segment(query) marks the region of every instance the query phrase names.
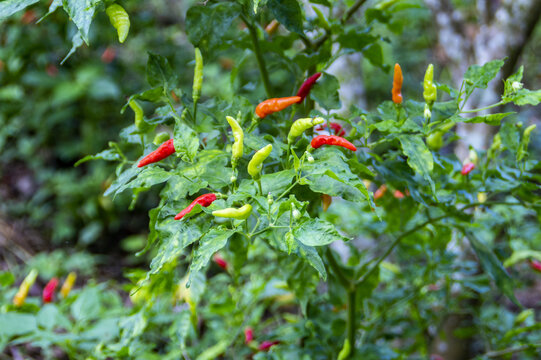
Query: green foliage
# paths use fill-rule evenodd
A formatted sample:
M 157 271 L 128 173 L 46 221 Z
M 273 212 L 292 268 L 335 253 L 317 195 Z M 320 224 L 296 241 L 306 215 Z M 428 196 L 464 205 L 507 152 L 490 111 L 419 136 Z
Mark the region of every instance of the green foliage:
M 312 1 L 330 14 L 344 14 L 340 19 L 320 14 L 315 18 L 307 17 L 307 8 L 299 1 L 240 1 L 195 3 L 186 11 L 184 32 L 193 46 L 201 49 L 206 64 L 201 99 L 192 99 L 192 50 L 178 54 L 172 43 L 162 47 L 146 44 L 146 72 L 139 66 L 137 81 L 129 87 L 130 98 L 142 102 L 144 126 L 136 126 L 131 119 L 116 120 L 125 127 L 108 130 L 109 148 L 93 155 L 59 152 L 59 157 L 88 169 L 103 166 L 93 176 L 114 175 L 103 194 L 124 201 L 131 192 L 131 207 L 150 207 L 148 243 L 137 255 L 148 257 L 150 264 L 145 270 L 123 268 L 130 285 L 94 281 L 101 259 L 79 254 L 53 253 L 36 257 L 28 266 L 41 270 L 36 290 L 52 277 L 75 271 L 84 277 L 69 295 L 44 305 L 34 290 L 21 308 L 11 304 L 17 282 L 27 271 L 21 268 L 0 274 L 0 332 L 0 348 L 26 343 L 40 348 L 46 358 L 58 348 L 70 358 L 223 358 L 329 359 L 385 359 L 428 358 L 448 318 L 468 313 L 474 318 L 453 335 L 472 340 L 483 353 L 520 347 L 525 359 L 534 359 L 541 341 L 535 316 L 525 312 L 518 293 L 533 280 L 525 271 L 524 260 L 539 258 L 541 205 L 539 198 L 540 162 L 529 150 L 532 127 L 524 131 L 511 111 L 471 116 L 485 109 L 464 109 L 473 92 L 487 88 L 505 62 L 498 60 L 469 67 L 459 90 L 437 82 L 444 101 L 422 104 L 422 89 L 412 90 L 406 69 L 405 100 L 400 106 L 390 101 L 391 79 L 386 75 L 382 102 L 364 110 L 352 105 L 342 110 L 340 79 L 325 71 L 340 57 L 357 51 L 381 74 L 395 62 L 383 52 L 386 35 L 400 32 L 403 25 L 398 19 L 404 11 L 422 11 L 419 1 L 387 1 L 365 5 L 366 24 L 353 18 L 362 2 Z M 56 106 L 78 105 L 57 119 L 64 127 L 81 106 L 96 117 L 115 114 L 125 102 L 112 102 L 128 90 L 89 59 L 65 74 L 63 81 L 50 81 L 47 90 Z M 338 146 L 310 147 L 310 140 L 322 129 L 309 129 L 288 143 L 287 136 L 294 119 L 318 116 L 346 127 L 346 138 L 360 148 L 356 153 Z M 29 76 L 13 70 L 18 62 L 10 58 L 10 78 L 0 95 L 14 104 L 0 113 L 14 129 L 18 120 L 37 108 L 43 117 L 50 108 L 44 100 L 33 100 L 31 110 L 22 101 Z M 458 123 L 483 123 L 500 127 L 490 150 L 474 149 L 469 159 L 460 159 L 449 150 L 459 138 L 451 129 Z M 50 12 L 61 6 L 76 25 L 78 36 L 88 44 L 107 2 L 52 2 Z M 303 79 L 317 71 L 324 71 L 307 100 L 260 119 L 253 113 L 257 104 L 266 98 L 292 96 Z M 496 105 L 537 105 L 540 91 L 522 89 L 522 69 L 505 81 L 504 95 Z M 156 149 L 155 137 L 164 132 L 172 136 L 176 153 L 157 163 L 137 168 L 138 159 Z M 244 131 L 244 154 L 231 167 L 232 136 L 225 116 L 235 117 Z M 207 207 L 199 206 L 178 222 L 173 216 L 203 193 L 215 193 L 218 199 Z M 215 211 L 247 204 L 253 208 L 249 217 L 224 218 L 211 215 Z M 254 152 L 270 144 L 271 151 L 253 177 L 246 170 Z M 90 222 L 81 232 L 82 243 L 90 243 L 99 235 L 101 222 Z M 274 17 L 284 26 L 275 34 L 265 33 L 264 26 Z M 132 26 L 126 44 L 137 38 L 138 14 L 130 11 Z M 13 158 L 37 148 L 18 139 Z M 214 71 L 221 58 L 233 59 L 232 71 Z M 25 7 L 6 2 L 0 13 L 8 16 Z M 441 145 L 429 148 L 425 143 L 431 134 L 441 134 Z M 322 211 L 322 194 L 334 197 L 329 211 Z M 460 174 L 463 162 L 475 162 L 475 169 L 467 175 Z M 253 327 L 255 339 L 246 344 L 242 331 Z M 65 180 L 56 182 L 58 191 L 71 192 Z M 257 348 L 265 341 L 278 341 L 268 351 Z M 102 110 L 90 105 L 109 98 Z M 27 133 L 40 128 L 40 117 Z M 33 83 L 40 83 L 44 74 L 37 74 Z M 14 130 L 1 130 L 10 139 Z M 213 81 L 225 77 L 219 88 Z M 501 295 L 515 303 L 512 309 Z M 140 82 L 144 72 L 148 87 Z

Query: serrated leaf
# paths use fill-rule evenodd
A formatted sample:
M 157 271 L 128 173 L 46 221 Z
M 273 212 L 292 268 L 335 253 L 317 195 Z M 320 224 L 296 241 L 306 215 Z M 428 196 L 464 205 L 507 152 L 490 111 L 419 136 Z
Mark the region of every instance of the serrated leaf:
M 5 0 L 0 3 L 0 22 L 17 12 L 22 10 L 27 7 L 39 1 L 40 0 Z
M 199 148 L 199 139 L 195 131 L 185 124 L 179 119 L 177 119 L 174 131 L 174 147 L 177 153 L 184 155 L 183 159 L 189 160 L 191 162 L 195 157 Z
M 478 116 L 472 117 L 474 118 L 465 119 L 464 123 L 485 123 L 489 125 L 495 126 L 499 126 L 501 122 L 501 120 L 510 115 L 514 114 L 514 112 L 508 112 L 506 113 L 501 113 L 485 115 Z
M 536 106 L 541 102 L 541 90 L 536 90 L 520 89 L 514 94 L 504 99 L 504 103 L 512 102 L 519 106 L 527 105 L 531 105 Z
M 404 153 L 408 159 L 407 161 L 409 166 L 417 173 L 421 175 L 430 183 L 433 194 L 435 194 L 435 185 L 430 175 L 434 166 L 432 154 L 428 149 L 420 136 L 402 135 L 398 137 Z
M 146 70 L 146 74 L 147 82 L 153 87 L 157 86 L 161 86 L 166 89 L 167 89 L 174 84 L 176 76 L 174 74 L 168 60 L 163 56 L 149 52 L 148 53 L 148 57 Z
M 471 93 L 475 88 L 479 88 L 486 89 L 489 82 L 496 77 L 504 63 L 504 60 L 494 60 L 484 64 L 483 66 L 475 65 L 469 67 L 464 76 L 465 88 L 467 93 Z
M 278 21 L 286 27 L 289 31 L 294 32 L 298 34 L 303 34 L 303 17 L 301 8 L 297 0 L 268 0 L 267 5 L 271 10 L 274 15 Z
M 150 269 L 149 274 L 154 274 L 159 272 L 164 265 L 175 260 L 183 253 L 185 248 L 199 239 L 202 234 L 200 229 L 196 225 L 175 220 L 172 218 L 168 218 L 159 224 L 157 228 L 161 242 L 157 252 L 150 265 Z
M 202 44 L 206 42 L 212 47 L 221 43 L 223 38 L 231 27 L 232 22 L 237 18 L 240 13 L 240 8 L 235 2 L 220 2 L 215 4 L 204 6 L 192 6 L 188 11 L 186 15 L 186 31 L 190 40 L 194 46 L 203 47 Z
M 81 34 L 83 41 L 88 45 L 88 34 L 93 17 L 94 16 L 95 8 L 99 3 L 99 2 L 91 0 L 64 0 L 63 5 L 64 9 L 75 24 Z
M 349 239 L 339 234 L 335 227 L 330 223 L 320 219 L 316 218 L 308 221 L 293 230 L 293 234 L 295 239 L 308 246 L 322 246 L 327 245 L 339 240 L 346 241 Z
M 188 287 L 193 278 L 194 274 L 198 273 L 203 267 L 207 265 L 212 255 L 221 249 L 226 245 L 228 240 L 237 230 L 228 230 L 224 228 L 213 228 L 200 239 L 199 246 L 195 250 L 189 270 L 190 275 L 188 283 Z
M 310 98 L 316 101 L 323 108 L 328 110 L 333 109 L 340 109 L 342 105 L 340 100 L 339 91 L 340 85 L 338 79 L 332 75 L 324 73 L 322 77 L 313 87 L 310 92 Z

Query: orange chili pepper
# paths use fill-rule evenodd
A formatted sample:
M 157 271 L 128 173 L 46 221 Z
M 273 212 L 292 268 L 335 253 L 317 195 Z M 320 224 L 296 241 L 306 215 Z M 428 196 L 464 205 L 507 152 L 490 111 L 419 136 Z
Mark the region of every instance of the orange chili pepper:
M 326 194 L 322 194 L 321 196 L 322 202 L 323 211 L 325 212 L 328 209 L 332 202 L 332 198 L 330 195 Z
M 402 97 L 401 90 L 403 82 L 403 78 L 402 71 L 400 65 L 396 62 L 394 69 L 393 87 L 392 90 L 392 99 L 395 104 L 401 104 L 403 99 Z
M 278 28 L 280 24 L 276 19 L 274 19 L 265 27 L 265 31 L 266 31 L 268 35 L 272 35 Z
M 387 186 L 384 184 L 378 188 L 374 194 L 374 200 L 376 200 L 382 197 L 385 193 L 387 189 Z
M 292 97 L 274 98 L 268 99 L 258 104 L 255 111 L 257 115 L 261 118 L 263 118 L 275 112 L 281 111 L 289 106 L 301 101 L 301 98 L 298 96 L 290 96 Z

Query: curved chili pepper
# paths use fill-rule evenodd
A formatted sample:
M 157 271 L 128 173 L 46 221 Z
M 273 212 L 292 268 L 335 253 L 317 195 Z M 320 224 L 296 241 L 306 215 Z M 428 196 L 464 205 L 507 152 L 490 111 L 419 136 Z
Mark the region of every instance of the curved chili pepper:
M 316 149 L 323 145 L 330 145 L 339 146 L 343 147 L 352 151 L 356 151 L 358 149 L 354 145 L 345 139 L 341 137 L 334 135 L 319 135 L 312 139 L 311 144 L 312 148 Z
M 128 13 L 126 12 L 124 8 L 117 4 L 112 4 L 106 8 L 106 12 L 113 27 L 117 30 L 119 42 L 123 43 L 127 38 L 130 26 L 130 22 Z
M 236 168 L 238 161 L 243 155 L 243 146 L 244 134 L 242 129 L 238 122 L 234 118 L 230 116 L 226 116 L 226 119 L 231 127 L 234 139 L 234 143 L 232 147 L 232 158 L 231 163 L 233 168 Z
M 251 327 L 248 327 L 244 329 L 245 341 L 246 344 L 250 343 L 253 339 L 253 331 Z
M 139 162 L 138 167 L 142 167 L 147 165 L 153 163 L 160 161 L 175 153 L 174 145 L 173 143 L 173 139 L 169 139 L 158 147 L 156 150 L 150 153 L 146 156 Z
M 475 167 L 475 164 L 473 163 L 468 163 L 464 164 L 461 171 L 461 175 L 466 176 L 464 175 L 468 175 Z
M 301 136 L 303 132 L 311 128 L 316 125 L 322 124 L 325 120 L 319 116 L 315 118 L 304 118 L 296 120 L 291 127 L 287 139 L 288 143 L 292 143 L 297 137 Z
M 75 272 L 70 272 L 67 277 L 62 286 L 60 292 L 63 298 L 67 297 L 71 291 L 76 280 L 77 276 Z
M 45 303 L 49 303 L 53 301 L 53 298 L 55 290 L 58 285 L 59 281 L 58 278 L 54 277 L 47 283 L 43 290 L 42 297 L 43 302 Z
M 220 267 L 225 270 L 227 270 L 228 266 L 228 264 L 226 260 L 221 257 L 217 252 L 213 257 L 213 261 Z
M 198 197 L 189 205 L 175 216 L 174 218 L 175 220 L 179 220 L 192 211 L 193 208 L 198 204 L 202 206 L 203 207 L 208 207 L 212 202 L 216 200 L 217 196 L 213 193 L 208 193 L 210 194 L 205 194 Z
M 298 102 L 302 102 L 306 96 L 308 96 L 309 93 L 311 89 L 322 73 L 320 72 L 319 72 L 315 74 L 306 79 L 299 89 L 296 95 L 300 97 L 301 98 Z
M 333 130 L 335 135 L 339 136 L 343 136 L 347 134 L 346 133 L 342 126 L 338 123 L 334 122 L 332 122 L 329 124 L 331 129 Z M 325 129 L 327 126 L 327 124 L 323 124 L 316 128 L 316 130 L 320 131 Z
M 231 218 L 240 220 L 244 220 L 248 218 L 250 215 L 252 211 L 252 207 L 250 204 L 246 204 L 240 208 L 236 209 L 237 208 L 227 208 L 219 210 L 213 211 L 212 214 L 213 215 L 217 217 Z
M 403 99 L 402 97 L 401 90 L 403 82 L 403 77 L 400 65 L 396 62 L 394 69 L 393 87 L 392 90 L 392 99 L 395 104 L 401 104 Z
M 132 100 L 128 103 L 130 108 L 134 111 L 135 117 L 134 121 L 136 129 L 140 130 L 144 130 L 146 124 L 144 122 L 144 113 L 142 108 L 139 103 L 135 100 Z
M 261 351 L 268 351 L 271 347 L 280 343 L 280 341 L 270 341 L 266 340 L 261 343 L 258 348 Z
M 383 197 L 387 190 L 387 186 L 384 184 L 382 184 L 376 191 L 374 194 L 374 200 L 376 200 L 382 197 Z
M 274 98 L 268 99 L 258 104 L 255 111 L 257 116 L 260 118 L 263 118 L 271 114 L 282 110 L 293 104 L 300 102 L 301 98 L 298 96 L 290 96 L 292 97 Z
M 34 283 L 38 274 L 38 270 L 32 269 L 29 274 L 25 277 L 13 299 L 13 304 L 18 307 L 23 305 L 30 289 Z
M 261 174 L 261 170 L 263 165 L 264 160 L 269 156 L 272 150 L 272 144 L 269 144 L 264 147 L 256 152 L 248 164 L 247 169 L 248 173 L 256 180 L 260 178 Z

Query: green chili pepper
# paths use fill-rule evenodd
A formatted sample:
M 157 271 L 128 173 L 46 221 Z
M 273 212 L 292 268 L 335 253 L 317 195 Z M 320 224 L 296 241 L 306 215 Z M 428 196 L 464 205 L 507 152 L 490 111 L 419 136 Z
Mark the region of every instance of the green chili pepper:
M 135 125 L 135 126 L 138 130 L 142 130 L 144 129 L 146 124 L 144 122 L 144 113 L 142 108 L 139 103 L 135 100 L 130 100 L 129 103 L 130 108 L 134 111 L 135 117 L 134 121 Z
M 249 163 L 247 169 L 249 174 L 256 180 L 260 179 L 261 174 L 262 164 L 264 161 L 270 154 L 272 150 L 272 144 L 268 144 L 268 145 L 257 151 L 252 158 Z
M 303 132 L 311 128 L 316 125 L 324 123 L 324 119 L 320 117 L 314 118 L 304 118 L 296 120 L 291 127 L 288 136 L 288 143 L 292 143 L 297 137 L 302 135 Z
M 530 140 L 530 135 L 532 131 L 536 128 L 536 124 L 533 124 L 529 126 L 524 130 L 522 139 L 519 148 L 517 155 L 517 160 L 520 161 L 528 155 L 528 147 Z
M 154 137 L 153 142 L 154 144 L 158 146 L 165 142 L 165 141 L 169 140 L 170 136 L 169 133 L 165 132 L 160 132 Z
M 426 103 L 431 107 L 434 102 L 436 101 L 437 97 L 437 89 L 433 82 L 434 70 L 433 64 L 430 64 L 427 69 L 425 75 L 423 85 L 424 88 L 423 95 Z
M 127 37 L 129 30 L 130 26 L 130 22 L 128 13 L 120 5 L 116 4 L 112 4 L 106 8 L 106 13 L 108 16 L 112 25 L 117 31 L 119 42 L 123 43 Z
M 232 147 L 232 158 L 231 162 L 233 168 L 236 168 L 238 161 L 243 155 L 243 144 L 244 134 L 242 129 L 238 122 L 234 118 L 230 116 L 226 116 L 226 120 L 227 120 L 232 129 L 233 136 L 235 141 Z
M 244 220 L 248 218 L 250 215 L 252 211 L 252 207 L 250 204 L 246 204 L 240 208 L 227 208 L 219 210 L 212 211 L 212 215 L 218 217 L 231 218 L 240 220 Z
M 195 66 L 194 75 L 193 88 L 192 97 L 194 102 L 196 102 L 200 99 L 202 85 L 203 75 L 203 60 L 200 49 L 195 47 Z
M 312 6 L 312 8 L 316 14 L 320 23 L 320 24 L 325 30 L 329 30 L 330 28 L 329 22 L 327 20 L 322 12 L 318 7 L 314 6 Z

